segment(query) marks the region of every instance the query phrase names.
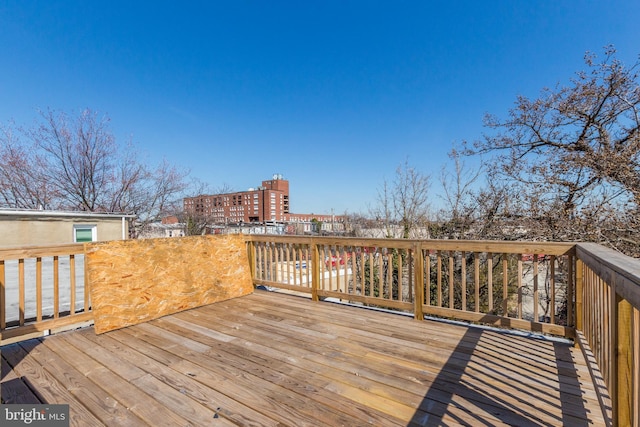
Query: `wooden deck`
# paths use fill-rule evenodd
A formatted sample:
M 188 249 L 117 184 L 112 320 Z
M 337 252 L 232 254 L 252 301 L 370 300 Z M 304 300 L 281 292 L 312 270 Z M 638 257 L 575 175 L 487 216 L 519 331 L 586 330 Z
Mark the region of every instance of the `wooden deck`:
M 230 425 L 298 426 L 499 425 L 605 425 L 585 361 L 580 351 L 565 343 L 431 321 L 420 322 L 409 317 L 329 303 L 315 303 L 307 299 L 283 294 L 258 291 L 251 295 L 175 314 L 161 319 L 96 336 L 92 327 L 2 347 L 2 403 L 70 403 L 71 425 L 225 426 Z

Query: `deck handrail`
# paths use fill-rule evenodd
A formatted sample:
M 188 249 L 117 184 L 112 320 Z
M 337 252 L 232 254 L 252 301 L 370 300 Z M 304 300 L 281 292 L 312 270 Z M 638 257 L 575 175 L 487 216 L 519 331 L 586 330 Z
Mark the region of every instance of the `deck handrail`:
M 611 398 L 611 412 L 615 425 L 639 427 L 640 421 L 640 261 L 594 243 L 578 243 L 576 247 L 577 260 L 576 273 L 577 292 L 576 299 L 576 327 L 579 336 L 577 342 L 586 341 L 597 362 Z

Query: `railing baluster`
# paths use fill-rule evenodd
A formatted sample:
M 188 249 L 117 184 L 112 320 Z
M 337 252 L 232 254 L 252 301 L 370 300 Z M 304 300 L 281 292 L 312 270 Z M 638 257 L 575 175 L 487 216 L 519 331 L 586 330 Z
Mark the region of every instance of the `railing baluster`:
M 430 250 L 428 249 L 424 251 L 425 253 L 425 276 L 424 274 L 425 280 L 425 301 L 426 305 L 431 305 L 431 263 Z
M 6 310 L 7 306 L 6 297 L 6 286 L 5 265 L 5 261 L 0 259 L 0 332 L 6 329 Z
M 385 292 L 385 286 L 386 276 L 384 268 L 384 259 L 386 256 L 384 249 L 382 249 L 378 258 L 378 267 L 379 275 L 378 273 L 379 281 L 378 285 L 379 293 L 379 297 L 385 299 L 383 298 L 387 298 Z
M 487 255 L 487 275 L 488 297 L 488 312 L 493 313 L 494 306 L 493 287 L 493 255 L 490 251 Z
M 538 314 L 539 308 L 539 265 L 538 254 L 534 254 L 533 263 L 533 317 L 534 321 L 539 321 L 539 312 Z
M 415 282 L 414 317 L 419 320 L 424 320 L 423 306 L 424 300 L 424 262 L 423 253 L 420 245 L 416 243 L 411 251 L 416 264 L 415 267 Z
M 518 276 L 517 277 L 518 284 L 517 295 L 517 318 L 522 319 L 523 310 L 522 306 L 523 298 L 523 283 L 522 279 L 523 275 L 522 254 L 518 254 L 517 265 Z
M 556 296 L 555 277 L 555 269 L 556 257 L 552 255 L 550 257 L 550 272 L 551 270 L 550 277 L 550 323 L 555 324 L 555 317 L 556 305 L 555 300 Z
M 60 298 L 59 291 L 60 293 L 59 286 L 59 257 L 54 255 L 53 260 L 53 293 L 54 297 L 53 301 L 54 319 L 57 319 L 59 316 L 59 296 Z
M 509 281 L 508 272 L 508 255 L 505 253 L 503 253 L 502 263 L 503 265 L 503 287 L 502 285 L 503 297 L 502 308 L 503 314 L 502 312 L 503 317 L 508 317 L 508 285 Z
M 408 286 L 407 288 L 410 293 L 409 298 L 409 302 L 414 302 L 414 299 L 419 297 L 411 294 L 415 293 L 414 292 L 415 283 L 414 274 L 414 256 L 415 252 L 411 249 L 407 250 L 408 256 Z
M 404 268 L 402 254 L 400 251 L 396 251 L 395 256 L 397 258 L 398 268 L 398 297 L 399 301 L 404 301 L 404 286 L 403 282 L 404 274 Z
M 461 255 L 461 310 L 466 311 L 468 310 L 467 301 L 467 282 L 466 259 L 466 252 L 462 250 Z
M 291 249 L 290 244 L 284 244 L 285 252 L 285 259 L 287 270 L 287 283 L 290 284 L 291 282 Z
M 441 308 L 443 303 L 442 299 L 443 295 L 442 290 L 442 251 L 438 249 L 437 254 L 437 271 L 436 275 L 437 285 L 437 306 Z
M 318 282 L 320 273 L 320 256 L 318 246 L 317 244 L 313 244 L 312 249 L 313 250 L 312 257 L 313 255 L 312 264 L 313 271 L 312 276 L 312 298 L 315 302 L 319 300 L 318 292 L 319 284 Z
M 475 293 L 475 312 L 480 313 L 480 265 L 479 254 L 476 252 L 473 253 L 474 259 L 474 271 Z
M 75 260 L 75 255 L 71 253 L 69 258 L 70 280 L 70 315 L 75 315 L 76 311 L 75 307 L 76 301 L 76 293 Z
M 328 254 L 326 258 L 325 259 L 325 265 L 328 272 L 328 277 L 329 287 L 328 285 L 329 290 L 333 291 L 334 290 L 333 285 L 333 279 L 334 257 L 333 255 L 334 251 L 334 247 L 329 245 L 328 250 Z
M 37 256 L 36 261 L 36 320 L 41 322 L 42 318 L 42 307 L 43 303 L 42 298 L 42 258 Z
M 19 290 L 19 325 L 22 326 L 25 324 L 25 272 L 24 259 L 22 258 L 18 260 Z
M 326 274 L 327 266 L 326 262 L 327 258 L 326 250 L 326 246 L 322 245 L 320 248 L 320 256 L 319 260 L 320 276 L 319 275 L 320 284 L 319 289 L 326 290 Z
M 455 308 L 454 305 L 454 255 L 453 251 L 449 251 L 449 308 L 451 309 Z

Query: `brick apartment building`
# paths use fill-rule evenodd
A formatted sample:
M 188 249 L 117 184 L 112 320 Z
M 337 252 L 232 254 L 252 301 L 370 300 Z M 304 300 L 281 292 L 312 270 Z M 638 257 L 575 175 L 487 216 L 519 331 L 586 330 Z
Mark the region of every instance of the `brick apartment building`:
M 284 215 L 289 213 L 289 182 L 283 179 L 281 175 L 274 175 L 271 180 L 262 181 L 262 185 L 256 189 L 251 188 L 246 191 L 225 194 L 201 195 L 184 199 L 184 210 L 189 213 L 210 218 L 217 223 L 227 223 L 281 221 L 285 220 Z
M 325 214 L 292 214 L 289 210 L 290 203 L 289 194 L 289 182 L 280 175 L 276 173 L 271 179 L 263 181 L 260 187 L 239 192 L 209 195 L 201 195 L 184 199 L 184 211 L 193 215 L 206 217 L 219 224 L 258 223 L 276 222 L 283 223 L 307 223 L 315 219 L 321 222 L 342 222 L 342 218 Z

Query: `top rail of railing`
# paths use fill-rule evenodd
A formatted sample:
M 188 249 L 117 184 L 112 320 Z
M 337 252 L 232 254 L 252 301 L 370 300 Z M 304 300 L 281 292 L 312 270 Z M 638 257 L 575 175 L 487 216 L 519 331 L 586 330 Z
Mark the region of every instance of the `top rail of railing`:
M 616 293 L 626 300 L 636 309 L 640 309 L 640 260 L 625 255 L 612 249 L 607 248 L 595 243 L 581 243 L 576 246 L 576 252 L 579 258 L 586 266 L 600 277 L 610 281 L 615 279 L 616 289 Z
M 246 235 L 246 241 L 263 242 L 304 243 L 311 243 L 331 245 L 342 244 L 357 246 L 381 246 L 386 247 L 391 246 L 399 248 L 412 249 L 417 242 L 424 247 L 436 250 L 445 250 L 474 252 L 513 253 L 531 254 L 566 255 L 574 253 L 576 243 L 553 242 L 511 241 L 473 240 L 447 240 L 425 239 L 398 239 L 316 236 L 293 236 L 271 235 Z

